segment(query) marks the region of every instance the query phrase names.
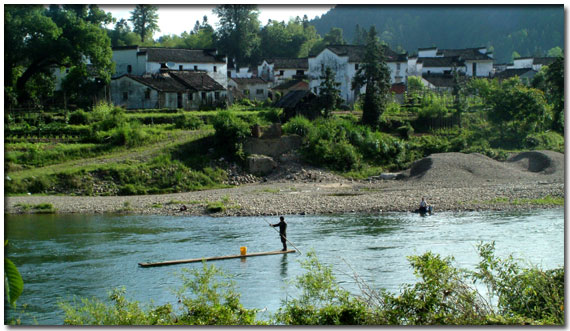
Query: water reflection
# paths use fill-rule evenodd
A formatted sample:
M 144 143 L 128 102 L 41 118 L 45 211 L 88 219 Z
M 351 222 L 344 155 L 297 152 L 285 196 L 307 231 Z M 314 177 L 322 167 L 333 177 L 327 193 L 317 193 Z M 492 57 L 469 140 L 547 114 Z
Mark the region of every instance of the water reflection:
M 283 279 L 287 278 L 288 262 L 288 255 L 290 254 L 283 254 L 281 260 L 281 265 L 280 263 L 281 269 L 281 270 L 280 274 Z

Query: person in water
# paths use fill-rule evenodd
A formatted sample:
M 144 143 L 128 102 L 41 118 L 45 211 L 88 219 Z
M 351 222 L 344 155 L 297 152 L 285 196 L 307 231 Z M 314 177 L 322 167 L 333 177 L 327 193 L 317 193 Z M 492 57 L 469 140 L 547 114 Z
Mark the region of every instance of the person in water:
M 427 213 L 428 211 L 428 206 L 426 200 L 425 202 L 425 197 L 422 197 L 422 199 L 420 203 L 419 212 L 422 213 Z
M 280 222 L 275 224 L 270 224 L 270 226 L 275 227 L 279 227 L 279 232 L 281 240 L 283 247 L 282 251 L 286 251 L 287 250 L 286 239 L 286 232 L 287 224 L 285 221 L 283 216 L 280 217 Z

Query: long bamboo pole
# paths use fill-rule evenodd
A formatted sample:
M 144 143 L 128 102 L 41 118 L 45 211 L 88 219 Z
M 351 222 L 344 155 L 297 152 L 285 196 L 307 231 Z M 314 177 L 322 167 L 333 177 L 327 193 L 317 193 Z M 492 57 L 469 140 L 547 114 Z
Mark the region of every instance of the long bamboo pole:
M 302 253 L 289 239 L 288 240 L 286 236 L 282 236 L 285 240 L 291 244 L 297 251 L 298 253 L 302 255 Z M 269 223 L 266 219 L 262 219 L 268 224 L 269 224 L 271 228 L 281 235 L 278 230 L 275 229 L 270 222 Z

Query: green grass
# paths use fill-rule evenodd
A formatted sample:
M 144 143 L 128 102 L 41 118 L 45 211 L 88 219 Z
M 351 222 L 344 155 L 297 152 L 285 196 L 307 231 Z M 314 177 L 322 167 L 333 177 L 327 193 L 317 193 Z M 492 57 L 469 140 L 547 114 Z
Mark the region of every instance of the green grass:
M 56 213 L 56 210 L 51 203 L 43 203 L 34 205 L 32 204 L 18 203 L 20 204 L 15 204 L 15 207 L 19 207 L 22 211 L 27 212 L 29 212 L 37 214 L 47 214 Z
M 480 201 L 474 201 L 483 204 L 500 204 L 521 205 L 525 205 L 548 206 L 564 206 L 564 197 L 554 197 L 549 195 L 542 198 L 534 199 L 520 199 L 516 198 L 512 200 L 506 197 L 498 197 L 490 200 Z

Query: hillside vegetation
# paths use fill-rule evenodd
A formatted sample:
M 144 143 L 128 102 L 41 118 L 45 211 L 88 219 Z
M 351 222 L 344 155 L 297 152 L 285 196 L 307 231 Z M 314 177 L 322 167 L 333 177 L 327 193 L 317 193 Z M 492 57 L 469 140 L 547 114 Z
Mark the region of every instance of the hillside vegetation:
M 439 48 L 464 48 L 485 46 L 494 48 L 494 57 L 498 63 L 504 63 L 512 60 L 512 55 L 514 51 L 523 56 L 545 55 L 552 48 L 557 47 L 564 48 L 564 10 L 562 5 L 536 6 L 460 6 L 427 5 L 423 6 L 371 5 L 339 5 L 317 19 L 309 21 L 322 36 L 334 27 L 342 29 L 345 40 L 349 43 L 354 43 L 357 24 L 365 30 L 375 24 L 381 40 L 386 42 L 394 49 L 402 49 L 413 55 L 420 48 L 435 46 Z

